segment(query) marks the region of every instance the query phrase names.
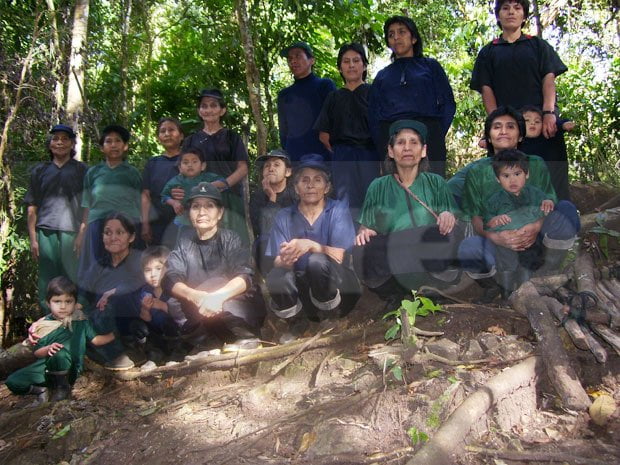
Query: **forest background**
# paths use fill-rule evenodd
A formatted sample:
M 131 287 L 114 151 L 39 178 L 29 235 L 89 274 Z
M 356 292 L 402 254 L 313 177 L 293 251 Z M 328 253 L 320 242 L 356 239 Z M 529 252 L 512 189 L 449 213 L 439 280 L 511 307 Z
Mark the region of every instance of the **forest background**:
M 370 54 L 369 78 L 390 61 L 381 30 L 385 19 L 394 14 L 407 14 L 415 20 L 423 38 L 425 55 L 438 59 L 448 74 L 457 102 L 457 114 L 447 137 L 450 172 L 485 154 L 477 145 L 484 117 L 480 96 L 467 86 L 478 50 L 499 33 L 490 0 L 449 0 L 389 1 L 379 0 L 95 0 L 0 0 L 0 339 L 2 346 L 11 343 L 34 313 L 36 265 L 30 258 L 24 211 L 20 203 L 27 186 L 29 169 L 37 162 L 49 158 L 44 144 L 50 126 L 59 122 L 73 125 L 79 134 L 78 156 L 91 165 L 102 159 L 97 144 L 99 128 L 114 121 L 128 126 L 132 133 L 129 161 L 141 169 L 148 158 L 160 152 L 154 132 L 157 120 L 166 115 L 180 118 L 188 134 L 198 128 L 194 98 L 203 87 L 220 87 L 229 105 L 225 125 L 241 133 L 247 141 L 251 159 L 278 145 L 276 98 L 278 91 L 293 81 L 280 51 L 286 45 L 301 39 L 313 45 L 316 56 L 315 72 L 343 85 L 335 64 L 339 45 L 353 41 L 364 43 Z M 620 186 L 620 130 L 620 29 L 618 0 L 533 0 L 526 31 L 549 40 L 570 70 L 556 80 L 562 117 L 576 121 L 577 129 L 567 137 L 571 180 L 584 182 L 601 181 Z

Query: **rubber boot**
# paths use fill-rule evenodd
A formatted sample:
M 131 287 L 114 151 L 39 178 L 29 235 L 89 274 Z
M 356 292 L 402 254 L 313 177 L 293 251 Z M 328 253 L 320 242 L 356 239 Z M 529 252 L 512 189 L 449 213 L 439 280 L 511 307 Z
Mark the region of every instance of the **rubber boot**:
M 507 300 L 516 287 L 517 272 L 513 271 L 498 271 L 495 276 L 500 288 L 501 296 L 503 300 Z
M 475 303 L 480 304 L 488 304 L 492 302 L 500 293 L 500 287 L 494 277 L 489 277 L 485 278 L 476 279 L 476 283 L 483 289 L 483 293 L 481 297 L 477 299 Z
M 49 379 L 52 386 L 52 390 L 50 398 L 50 402 L 56 402 L 71 398 L 71 386 L 68 380 L 68 371 L 61 371 L 59 372 L 48 372 Z
M 535 276 L 543 276 L 552 275 L 558 272 L 562 264 L 568 253 L 568 250 L 564 249 L 555 249 L 544 246 L 544 262 L 542 266 L 537 270 Z
M 46 387 L 42 386 L 31 385 L 28 394 L 37 396 L 36 405 L 40 404 L 45 403 L 49 401 L 49 391 Z

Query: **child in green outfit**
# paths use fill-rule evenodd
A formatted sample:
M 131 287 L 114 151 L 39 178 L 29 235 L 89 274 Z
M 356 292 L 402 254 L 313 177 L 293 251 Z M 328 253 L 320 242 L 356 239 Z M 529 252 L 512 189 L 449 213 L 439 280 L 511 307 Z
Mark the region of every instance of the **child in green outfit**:
M 59 276 L 49 281 L 46 298 L 51 314 L 38 321 L 34 337 L 38 339 L 34 349 L 34 354 L 39 360 L 11 374 L 6 381 L 6 385 L 14 394 L 21 395 L 31 394 L 38 396 L 39 402 L 45 402 L 49 399 L 53 402 L 70 398 L 72 385 L 83 370 L 83 361 L 87 342 L 96 346 L 108 344 L 114 339 L 114 334 L 97 335 L 90 321 L 77 306 L 77 288 L 74 283 L 64 276 Z M 51 400 L 48 392 L 48 388 L 52 389 Z

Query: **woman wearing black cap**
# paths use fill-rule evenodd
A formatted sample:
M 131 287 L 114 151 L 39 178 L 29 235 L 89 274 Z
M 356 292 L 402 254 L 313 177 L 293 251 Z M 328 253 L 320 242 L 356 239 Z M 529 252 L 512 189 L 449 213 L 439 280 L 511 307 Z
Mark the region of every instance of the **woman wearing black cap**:
M 426 272 L 440 273 L 444 271 L 455 257 L 458 239 L 455 228 L 456 224 L 454 199 L 445 180 L 436 174 L 427 172 L 427 127 L 415 120 L 400 120 L 390 125 L 388 149 L 390 174 L 377 179 L 369 187 L 359 220 L 361 225 L 357 235 L 354 256 L 357 271 L 365 284 L 383 298 L 398 301 L 427 278 Z
M 215 186 L 221 191 L 229 189 L 235 195 L 233 204 L 229 205 L 229 210 L 233 210 L 242 220 L 235 222 L 234 229 L 245 243 L 250 243 L 245 225 L 245 212 L 242 198 L 242 182 L 248 172 L 248 154 L 245 146 L 239 135 L 235 132 L 222 126 L 222 120 L 227 110 L 223 94 L 219 89 L 209 88 L 201 91 L 197 99 L 197 112 L 203 123 L 202 129 L 186 138 L 183 143 L 183 149 L 196 148 L 200 151 L 209 171 L 223 176 L 226 180 L 216 182 Z
M 254 283 L 249 251 L 234 231 L 218 228 L 224 212 L 221 193 L 212 183 L 201 183 L 192 190 L 185 206 L 194 231 L 191 235 L 183 236 L 168 258 L 164 289 L 182 302 L 183 311 L 188 320 L 182 331 L 198 335 L 207 331 L 213 334 L 225 343 L 224 350 L 229 351 L 260 347 L 260 329 L 264 317 L 265 309 L 261 294 Z
M 405 16 L 395 16 L 388 19 L 384 25 L 385 42 L 393 53 L 393 63 L 379 72 L 373 81 L 369 99 L 369 121 L 375 145 L 385 159 L 387 152 L 388 130 L 392 122 L 402 119 L 414 119 L 424 123 L 428 128 L 428 156 L 431 171 L 444 177 L 446 157 L 445 137 L 454 117 L 456 106 L 452 90 L 445 72 L 437 61 L 423 56 L 422 39 L 413 20 Z
M 27 207 L 27 218 L 31 255 L 39 264 L 38 291 L 39 303 L 42 308 L 47 310 L 46 291 L 49 280 L 57 276 L 65 276 L 76 282 L 77 257 L 75 243 L 82 217 L 81 200 L 83 181 L 87 168 L 85 164 L 74 159 L 75 153 L 75 134 L 71 127 L 64 125 L 54 125 L 46 142 L 51 160 L 37 164 L 31 171 L 29 188 L 23 200 Z

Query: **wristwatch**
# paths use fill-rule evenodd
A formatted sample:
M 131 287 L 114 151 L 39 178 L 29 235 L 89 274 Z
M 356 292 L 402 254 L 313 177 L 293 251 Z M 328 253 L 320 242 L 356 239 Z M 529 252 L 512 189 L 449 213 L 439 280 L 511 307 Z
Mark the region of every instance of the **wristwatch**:
M 549 114 L 555 114 L 555 112 L 550 110 L 543 110 L 542 112 L 543 116 Z

